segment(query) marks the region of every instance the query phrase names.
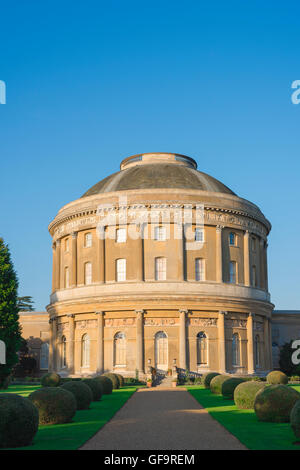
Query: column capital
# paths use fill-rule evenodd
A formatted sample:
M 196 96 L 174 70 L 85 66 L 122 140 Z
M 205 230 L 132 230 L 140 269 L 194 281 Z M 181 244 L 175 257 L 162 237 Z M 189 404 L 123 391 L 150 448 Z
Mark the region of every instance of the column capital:
M 189 310 L 187 309 L 179 309 L 179 313 L 182 314 L 188 314 Z
M 225 315 L 224 316 L 228 314 L 228 312 L 226 311 L 219 311 L 220 316 L 221 315 Z
M 55 241 L 57 247 L 60 247 L 61 245 L 61 239 L 57 239 L 56 242 Z
M 77 231 L 74 231 L 71 233 L 72 239 L 77 239 L 78 233 Z
M 97 315 L 103 316 L 104 315 L 104 311 L 95 311 L 94 313 Z
M 70 318 L 75 318 L 75 314 L 67 314 L 67 317 Z
M 219 233 L 221 233 L 224 228 L 225 227 L 221 225 L 217 225 L 216 227 L 216 231 Z
M 251 312 L 248 313 L 248 318 L 254 318 L 255 317 L 255 313 Z
M 135 310 L 135 312 L 136 316 L 141 317 L 145 312 L 145 310 L 143 309 L 139 309 Z
M 248 229 L 246 231 L 245 229 L 244 236 L 248 236 L 249 238 L 250 232 Z

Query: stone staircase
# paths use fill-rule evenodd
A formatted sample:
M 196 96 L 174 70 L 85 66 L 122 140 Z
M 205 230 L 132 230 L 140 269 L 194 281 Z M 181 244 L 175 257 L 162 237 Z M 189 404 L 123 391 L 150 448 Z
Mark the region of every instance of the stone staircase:
M 172 381 L 173 377 L 171 376 L 166 375 L 164 376 L 159 376 L 159 379 L 156 380 L 154 385 L 155 385 L 156 388 L 171 388 L 172 386 Z

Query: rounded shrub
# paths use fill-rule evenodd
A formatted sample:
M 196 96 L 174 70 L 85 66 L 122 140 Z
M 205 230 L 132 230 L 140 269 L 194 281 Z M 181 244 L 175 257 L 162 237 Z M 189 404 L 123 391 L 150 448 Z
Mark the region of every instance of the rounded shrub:
M 290 423 L 293 431 L 296 437 L 296 438 L 300 438 L 300 400 L 298 400 L 295 404 L 291 411 L 290 418 Z
M 205 388 L 210 388 L 210 383 L 212 379 L 221 374 L 214 372 L 209 372 L 204 374 L 203 374 L 201 379 L 202 386 L 203 384 Z
M 97 380 L 99 380 L 102 386 L 103 390 L 103 394 L 111 394 L 113 389 L 113 384 L 111 379 L 106 376 L 105 376 L 101 375 L 103 376 L 98 376 L 94 379 Z
M 82 382 L 88 386 L 91 390 L 93 398 L 93 401 L 99 401 L 101 398 L 103 394 L 103 388 L 101 384 L 97 379 L 91 378 L 87 378 L 82 380 Z
M 300 398 L 300 394 L 294 389 L 285 385 L 279 384 L 274 385 L 269 385 L 257 392 L 254 404 L 254 410 L 259 421 L 274 422 L 282 423 L 283 422 L 289 422 L 291 410 L 295 404 Z
M 267 376 L 267 382 L 271 384 L 284 384 L 284 385 L 288 383 L 288 376 L 284 373 L 280 371 L 271 371 Z
M 39 412 L 35 405 L 28 399 L 16 394 L 8 393 L 0 393 L 0 447 L 23 447 L 31 444 L 35 435 L 37 433 L 39 421 Z
M 36 406 L 39 411 L 39 424 L 58 424 L 67 423 L 71 421 L 75 414 L 77 409 L 76 400 L 73 394 L 61 387 L 42 387 L 29 395 L 29 400 Z
M 119 379 L 120 387 L 123 387 L 125 383 L 124 377 L 123 376 L 119 374 L 115 374 L 118 378 Z
M 239 377 L 231 377 L 222 384 L 221 390 L 222 394 L 225 398 L 232 399 L 233 399 L 234 393 L 235 390 L 238 385 L 245 382 L 245 381 L 243 378 Z
M 77 409 L 79 410 L 88 409 L 93 399 L 93 396 L 91 390 L 86 384 L 81 381 L 73 381 L 69 382 L 66 382 L 60 387 L 70 392 L 74 395 L 76 401 Z
M 60 385 L 61 383 L 61 378 L 59 374 L 52 372 L 44 375 L 41 380 L 41 385 L 44 387 L 56 387 Z
M 118 377 L 117 374 L 113 373 L 106 373 L 102 375 L 105 376 L 109 378 L 112 382 L 113 386 L 113 389 L 118 389 L 120 386 L 120 382 Z
M 212 379 L 210 383 L 210 389 L 212 393 L 217 394 L 222 394 L 222 386 L 224 382 L 230 378 L 230 376 L 226 375 L 218 375 L 213 378 Z
M 238 408 L 243 409 L 254 409 L 254 404 L 256 393 L 267 385 L 263 382 L 255 381 L 247 381 L 241 383 L 235 388 L 234 393 L 234 398 L 235 404 Z

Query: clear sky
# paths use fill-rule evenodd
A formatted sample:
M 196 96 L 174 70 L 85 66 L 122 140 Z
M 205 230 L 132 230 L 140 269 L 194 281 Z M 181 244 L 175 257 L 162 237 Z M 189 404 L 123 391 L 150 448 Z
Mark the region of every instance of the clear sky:
M 144 1 L 118 1 L 14 0 L 1 3 L 0 54 L 0 77 L 7 85 L 7 101 L 5 105 L 0 104 L 0 201 L 1 205 L 0 232 L 10 247 L 20 282 L 20 295 L 33 295 L 37 309 L 43 310 L 48 303 L 51 286 L 52 252 L 48 224 L 62 205 L 81 196 L 90 186 L 109 174 L 118 170 L 121 159 L 136 153 L 159 151 L 178 152 L 197 159 L 199 169 L 219 179 L 241 196 L 258 204 L 273 226 L 269 241 L 269 283 L 272 299 L 278 309 L 300 309 L 299 193 L 300 105 L 291 104 L 292 82 L 300 78 L 300 7 L 295 2 L 269 1 Z

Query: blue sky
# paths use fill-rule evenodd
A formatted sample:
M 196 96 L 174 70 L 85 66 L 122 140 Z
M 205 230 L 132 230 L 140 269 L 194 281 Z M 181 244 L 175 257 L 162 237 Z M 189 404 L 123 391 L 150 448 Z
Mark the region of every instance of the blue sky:
M 186 154 L 196 159 L 200 170 L 209 173 L 233 189 L 237 194 L 258 204 L 273 226 L 269 241 L 269 283 L 272 299 L 278 309 L 300 309 L 298 290 L 300 285 L 299 222 L 299 147 L 300 106 L 291 103 L 292 82 L 300 78 L 299 56 L 300 8 L 295 4 L 276 1 L 214 1 L 84 1 L 21 1 L 1 3 L 0 56 L 0 79 L 7 83 L 7 103 L 0 106 L 0 198 L 1 203 L 0 232 L 10 247 L 20 282 L 20 295 L 33 295 L 37 309 L 43 310 L 49 301 L 52 259 L 51 240 L 47 230 L 48 224 L 62 205 L 81 196 L 90 186 L 109 174 L 118 170 L 120 161 L 130 155 L 143 152 L 166 151 Z

